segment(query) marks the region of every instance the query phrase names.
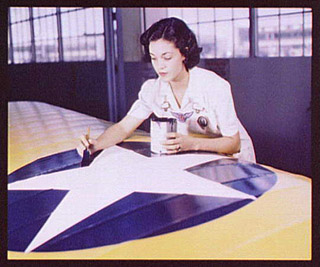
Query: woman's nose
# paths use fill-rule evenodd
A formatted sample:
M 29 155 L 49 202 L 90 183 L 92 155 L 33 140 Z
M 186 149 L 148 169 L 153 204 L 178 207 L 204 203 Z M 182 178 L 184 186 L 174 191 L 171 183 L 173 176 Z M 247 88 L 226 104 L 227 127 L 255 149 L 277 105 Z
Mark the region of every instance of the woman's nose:
M 166 66 L 164 61 L 162 59 L 161 61 L 160 59 L 159 64 L 158 66 L 160 70 L 165 68 Z

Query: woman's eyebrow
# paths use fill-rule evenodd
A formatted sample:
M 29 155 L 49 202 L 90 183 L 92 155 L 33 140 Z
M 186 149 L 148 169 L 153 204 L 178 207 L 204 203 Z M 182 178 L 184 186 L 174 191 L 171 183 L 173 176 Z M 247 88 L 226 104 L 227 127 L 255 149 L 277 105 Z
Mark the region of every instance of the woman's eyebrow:
M 172 52 L 168 51 L 161 54 L 161 56 L 163 56 L 167 54 L 172 54 Z M 149 52 L 150 56 L 156 56 L 154 54 L 150 52 L 150 54 Z

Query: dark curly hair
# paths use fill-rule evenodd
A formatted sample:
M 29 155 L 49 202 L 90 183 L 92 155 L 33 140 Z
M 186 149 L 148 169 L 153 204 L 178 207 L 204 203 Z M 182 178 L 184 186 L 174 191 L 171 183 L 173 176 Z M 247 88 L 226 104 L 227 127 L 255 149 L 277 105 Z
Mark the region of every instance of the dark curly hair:
M 150 63 L 151 59 L 149 52 L 149 45 L 151 41 L 156 41 L 162 39 L 173 42 L 180 52 L 185 58 L 184 62 L 183 62 L 187 69 L 191 69 L 199 63 L 200 59 L 200 55 L 202 48 L 198 46 L 197 41 L 195 35 L 182 20 L 173 17 L 163 19 L 155 23 L 151 26 L 142 34 L 140 38 L 140 42 L 144 48 L 144 60 Z

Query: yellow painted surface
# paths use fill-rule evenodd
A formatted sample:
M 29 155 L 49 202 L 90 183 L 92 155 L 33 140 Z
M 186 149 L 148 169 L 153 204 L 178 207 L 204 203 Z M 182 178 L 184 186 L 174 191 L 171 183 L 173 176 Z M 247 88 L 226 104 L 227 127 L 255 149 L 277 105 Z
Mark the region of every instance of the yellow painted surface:
M 264 166 L 277 173 L 278 179 L 277 184 L 269 191 L 255 201 L 236 211 L 215 220 L 190 228 L 154 237 L 125 242 L 120 244 L 76 251 L 44 253 L 34 252 L 27 254 L 19 252 L 8 251 L 8 259 L 274 259 L 307 260 L 311 259 L 311 180 L 304 176 L 292 174 L 266 166 Z M 87 131 L 87 126 L 90 121 L 87 116 L 83 115 L 86 122 L 73 128 L 72 120 L 65 122 L 65 127 L 72 129 L 72 134 L 57 134 L 54 130 L 54 124 L 45 127 L 42 125 L 36 132 L 40 137 L 35 136 L 35 129 L 25 128 L 27 130 L 10 128 L 10 124 L 19 126 L 15 118 L 9 117 L 8 169 L 9 173 L 39 158 L 74 148 L 78 145 L 78 136 Z M 102 131 L 104 122 L 95 120 L 91 129 L 92 136 L 98 136 Z M 150 141 L 149 137 L 136 135 L 128 139 L 128 141 Z M 47 135 L 47 141 L 42 137 Z M 41 117 L 45 119 L 43 112 Z
M 32 253 L 28 254 L 9 252 L 9 259 L 36 259 L 47 258 L 52 259 L 56 258 L 63 259 L 69 258 L 80 259 L 193 259 L 250 259 L 307 260 L 311 258 L 311 222 L 310 218 L 311 210 L 310 205 L 305 205 L 310 198 L 310 189 L 306 183 L 304 187 L 296 187 L 267 193 L 254 202 L 230 214 L 198 226 L 155 237 L 126 242 L 121 244 L 92 249 L 58 253 Z
M 116 247 L 102 256 L 102 258 L 140 258 L 161 259 L 165 258 L 170 259 L 236 259 L 240 258 L 273 259 L 310 259 L 311 251 L 311 221 L 310 219 L 311 209 L 310 205 L 304 205 L 310 198 L 310 191 L 307 184 L 304 188 L 294 188 L 272 192 L 264 195 L 254 202 L 230 214 L 213 221 L 191 228 L 160 236 L 125 243 L 121 246 Z M 297 209 L 292 209 L 293 205 Z

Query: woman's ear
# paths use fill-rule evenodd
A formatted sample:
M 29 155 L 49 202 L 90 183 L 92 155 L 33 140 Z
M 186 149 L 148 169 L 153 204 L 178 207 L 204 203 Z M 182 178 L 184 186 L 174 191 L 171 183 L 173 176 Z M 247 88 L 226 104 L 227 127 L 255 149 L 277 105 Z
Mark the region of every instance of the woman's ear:
M 186 55 L 185 54 L 180 52 L 182 57 L 182 58 L 183 63 L 186 59 Z
M 186 59 L 187 57 L 189 52 L 189 48 L 186 46 L 185 48 L 184 46 L 183 53 L 181 53 L 182 55 L 183 62 L 185 65 Z
M 182 61 L 185 66 L 186 66 L 186 62 L 187 60 L 185 56 L 183 54 L 182 56 Z

